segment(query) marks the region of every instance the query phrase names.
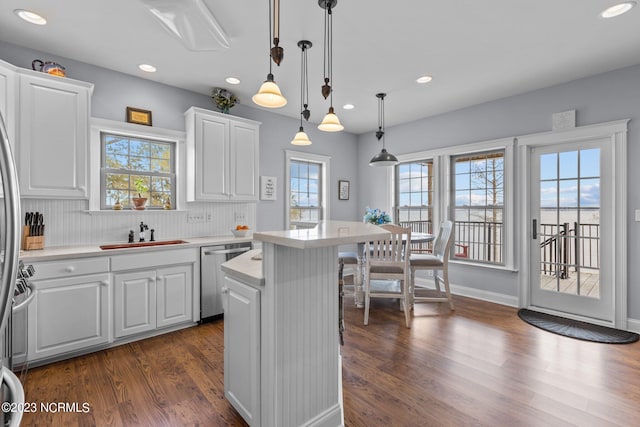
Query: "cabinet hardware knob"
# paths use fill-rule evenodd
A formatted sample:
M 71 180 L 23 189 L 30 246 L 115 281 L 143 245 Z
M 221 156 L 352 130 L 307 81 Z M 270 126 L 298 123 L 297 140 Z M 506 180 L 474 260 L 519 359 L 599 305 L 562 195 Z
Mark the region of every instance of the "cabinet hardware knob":
M 165 279 L 164 278 L 163 276 L 157 276 L 156 279 L 157 281 L 161 281 Z
M 101 281 L 100 284 L 103 286 L 107 286 L 109 285 L 109 281 L 107 280 L 103 280 L 105 281 Z
M 70 273 L 74 271 L 75 271 L 75 267 L 73 266 L 67 266 L 65 269 L 65 271 Z

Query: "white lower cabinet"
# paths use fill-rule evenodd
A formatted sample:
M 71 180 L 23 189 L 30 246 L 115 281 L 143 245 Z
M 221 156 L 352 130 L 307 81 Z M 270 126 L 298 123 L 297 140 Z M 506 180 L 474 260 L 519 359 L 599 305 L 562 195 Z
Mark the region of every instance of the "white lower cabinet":
M 186 325 L 195 323 L 199 318 L 199 293 L 194 295 L 194 289 L 199 291 L 199 277 L 193 274 L 199 270 L 199 248 L 142 252 L 52 261 L 33 262 L 35 274 L 31 281 L 34 287 L 35 297 L 24 311 L 16 313 L 13 341 L 14 349 L 13 361 L 16 365 L 33 361 L 43 364 L 52 359 L 60 359 L 67 355 L 76 355 L 89 352 L 95 347 L 101 345 L 111 345 L 126 337 L 129 342 L 135 334 L 140 339 L 156 334 L 158 330 L 180 324 Z
M 116 338 L 122 337 L 155 329 L 156 321 L 156 297 L 155 270 L 145 271 L 114 274 L 114 286 L 115 292 L 114 305 L 115 327 L 114 333 Z
M 114 303 L 115 329 L 115 337 L 118 338 L 153 330 L 188 321 L 192 319 L 193 295 L 193 265 L 179 265 L 156 269 L 118 273 L 114 275 L 115 298 Z
M 223 289 L 224 311 L 224 382 L 225 396 L 251 427 L 259 426 L 261 417 L 260 412 L 260 290 L 226 276 Z
M 109 342 L 109 302 L 110 278 L 108 273 L 39 280 L 33 280 L 36 295 L 34 300 L 28 309 L 28 360 L 36 360 L 74 351 Z

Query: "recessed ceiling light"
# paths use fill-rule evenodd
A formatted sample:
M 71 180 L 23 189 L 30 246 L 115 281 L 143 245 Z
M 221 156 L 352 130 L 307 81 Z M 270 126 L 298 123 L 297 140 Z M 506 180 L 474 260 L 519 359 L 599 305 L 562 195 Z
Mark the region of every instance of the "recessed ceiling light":
M 354 109 L 356 107 L 352 104 L 344 104 L 343 107 L 343 109 L 348 110 Z
M 241 80 L 235 77 L 227 77 L 225 80 L 227 83 L 235 85 L 240 84 Z
M 17 9 L 13 12 L 20 18 L 27 22 L 38 25 L 44 25 L 48 22 L 44 17 L 34 12 L 22 9 Z
M 147 72 L 152 73 L 157 71 L 157 69 L 155 66 L 147 64 L 141 64 L 137 67 L 141 70 Z
M 602 18 L 611 18 L 619 16 L 629 11 L 636 5 L 636 1 L 629 1 L 614 5 L 610 7 L 605 10 L 600 14 Z
M 428 75 L 423 75 L 425 76 L 422 76 L 417 79 L 416 78 L 416 82 L 422 84 L 427 83 L 431 81 L 432 81 L 432 77 Z

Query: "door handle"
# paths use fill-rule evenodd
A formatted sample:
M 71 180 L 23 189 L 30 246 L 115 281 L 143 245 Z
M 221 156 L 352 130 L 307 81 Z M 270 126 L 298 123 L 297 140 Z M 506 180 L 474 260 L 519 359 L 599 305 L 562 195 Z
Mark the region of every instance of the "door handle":
M 537 219 L 533 219 L 532 222 L 532 239 L 537 240 Z
M 204 255 L 210 255 L 225 254 L 229 254 L 245 252 L 252 250 L 248 247 L 242 247 L 244 248 L 239 248 L 223 250 L 206 251 L 205 250 Z

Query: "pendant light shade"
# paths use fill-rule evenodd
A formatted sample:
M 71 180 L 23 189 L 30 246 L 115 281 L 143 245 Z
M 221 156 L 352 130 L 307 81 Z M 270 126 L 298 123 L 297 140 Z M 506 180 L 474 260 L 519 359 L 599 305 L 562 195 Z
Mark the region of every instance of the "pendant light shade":
M 277 108 L 282 107 L 287 104 L 287 101 L 281 93 L 280 89 L 273 79 L 273 75 L 270 73 L 267 77 L 267 79 L 261 86 L 258 92 L 252 98 L 254 103 L 260 106 L 268 108 Z
M 258 92 L 252 98 L 253 102 L 260 106 L 268 108 L 278 108 L 287 105 L 287 100 L 282 94 L 274 79 L 272 72 L 272 59 L 279 66 L 283 58 L 284 54 L 283 48 L 279 46 L 279 13 L 280 9 L 279 0 L 273 0 L 273 9 L 271 4 L 271 0 L 268 0 L 269 4 L 269 72 L 266 80 L 261 86 Z M 273 19 L 273 46 L 271 45 L 272 37 L 272 17 Z
M 310 111 L 308 108 L 308 84 L 307 61 L 307 51 L 313 44 L 307 40 L 300 40 L 297 46 L 301 48 L 301 78 L 300 101 L 301 106 L 300 119 L 300 125 L 299 129 L 291 143 L 293 145 L 304 146 L 312 144 L 304 130 L 302 123 L 303 118 L 308 121 L 310 116 Z
M 385 147 L 384 114 L 384 99 L 386 95 L 385 93 L 379 93 L 375 95 L 378 99 L 378 129 L 375 134 L 378 141 L 382 140 L 383 144 L 381 152 L 377 154 L 370 160 L 369 165 L 372 166 L 392 166 L 398 164 L 398 159 L 392 154 L 388 152 Z
M 398 159 L 392 154 L 387 152 L 387 151 L 384 147 L 380 153 L 376 154 L 370 161 L 369 166 L 392 166 L 398 164 Z
M 337 0 L 318 0 L 319 6 L 325 10 L 324 31 L 324 64 L 323 68 L 324 76 L 324 83 L 321 88 L 321 92 L 325 100 L 328 96 L 330 100 L 330 107 L 328 112 L 321 123 L 318 127 L 319 130 L 330 132 L 342 131 L 344 127 L 340 122 L 337 116 L 334 112 L 332 100 L 333 89 L 331 85 L 333 84 L 332 67 L 332 48 L 333 44 L 332 29 L 332 10 L 337 4 Z
M 328 112 L 325 116 L 323 120 L 319 126 L 318 124 L 318 129 L 324 131 L 329 132 L 333 132 L 342 131 L 345 127 L 340 123 L 339 119 L 335 113 L 333 107 L 330 107 Z
M 292 145 L 303 146 L 311 145 L 312 143 L 309 139 L 302 126 L 300 126 L 299 130 L 296 134 L 294 138 L 291 142 Z

